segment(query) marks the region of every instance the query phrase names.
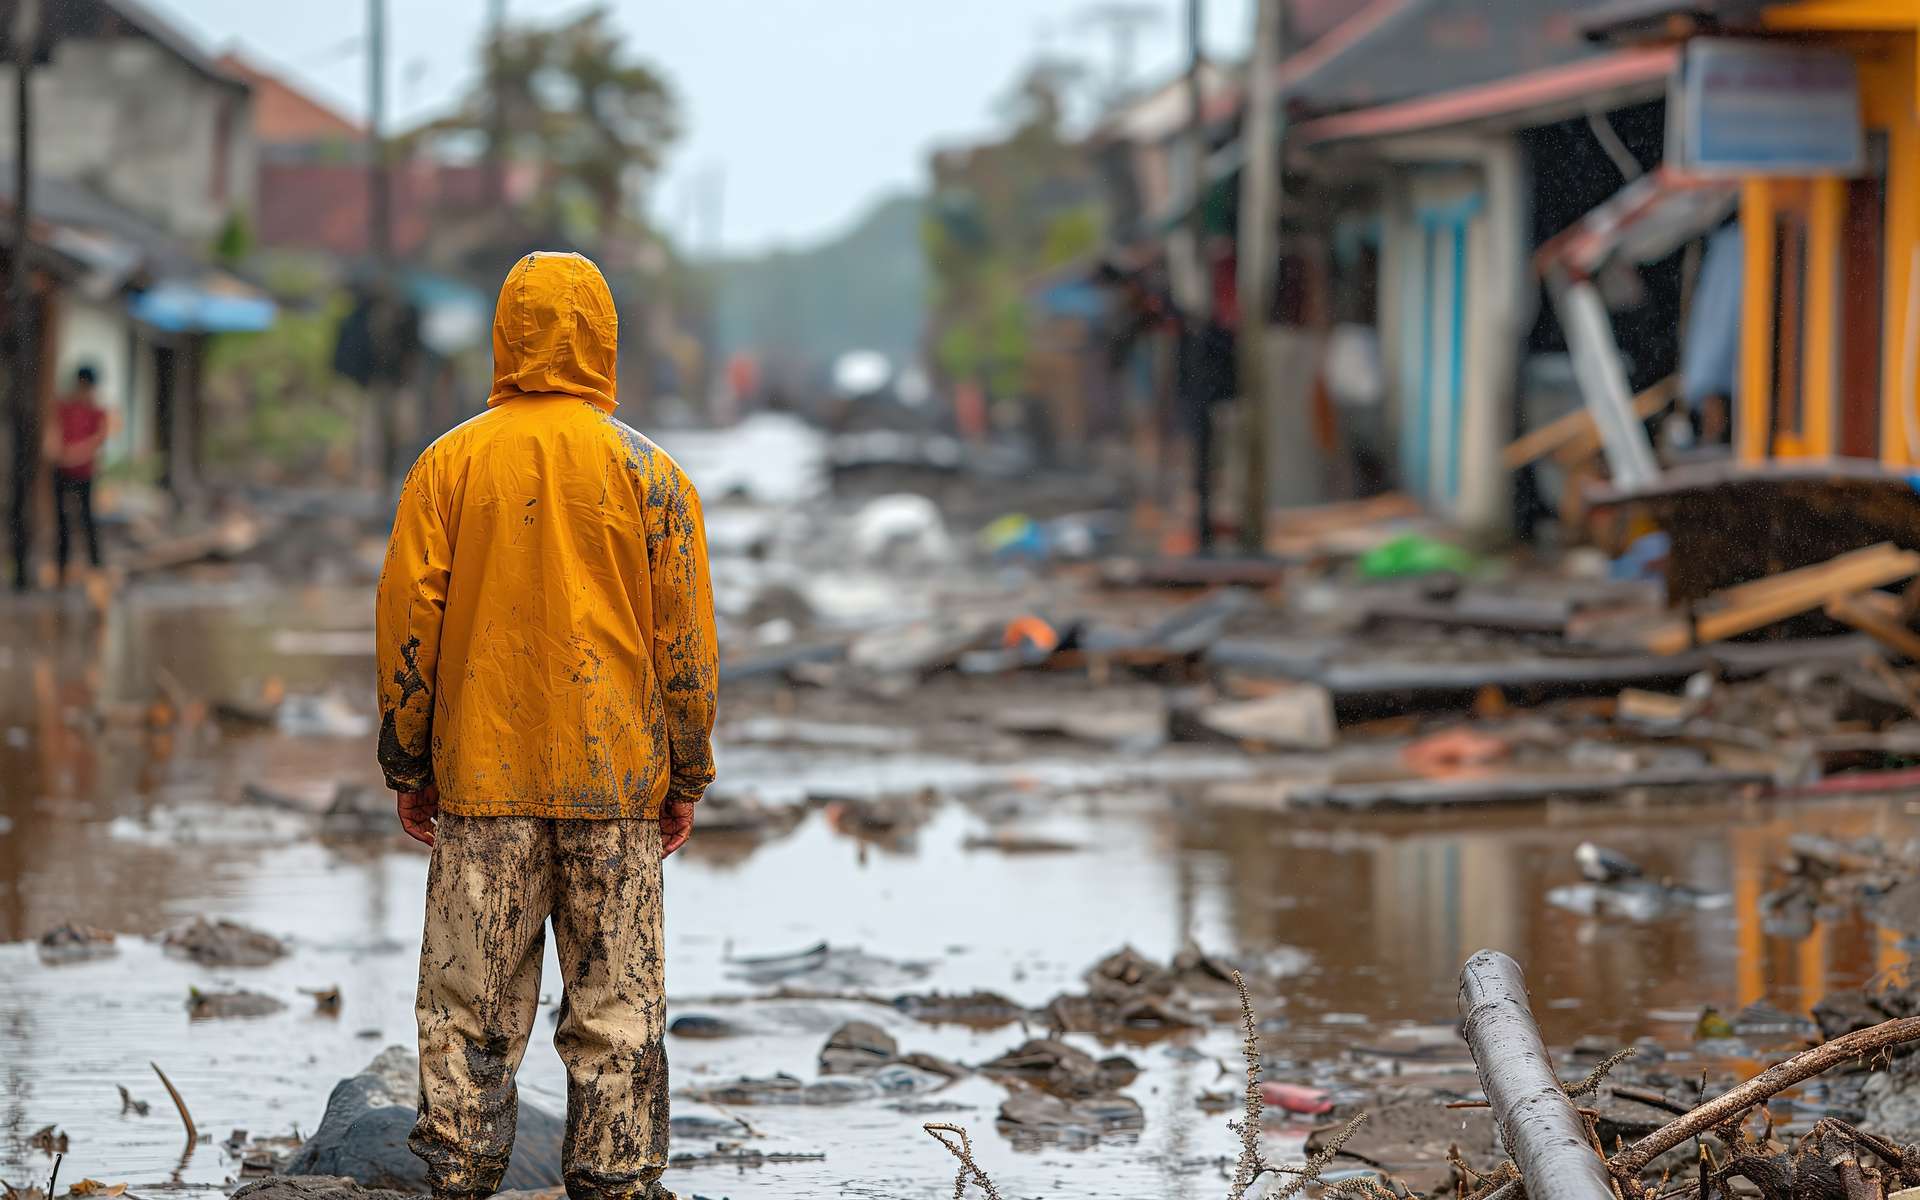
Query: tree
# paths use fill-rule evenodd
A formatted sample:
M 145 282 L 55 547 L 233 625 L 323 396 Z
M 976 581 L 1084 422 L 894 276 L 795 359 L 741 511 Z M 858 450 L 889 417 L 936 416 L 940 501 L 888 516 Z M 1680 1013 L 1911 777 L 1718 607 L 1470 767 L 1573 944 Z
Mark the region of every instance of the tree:
M 554 27 L 507 27 L 489 51 L 489 78 L 477 85 L 454 114 L 430 126 L 428 132 L 480 135 L 495 162 L 538 161 L 548 172 L 550 187 L 542 189 L 541 202 L 553 206 L 545 217 L 567 223 L 570 215 L 585 214 L 603 239 L 639 221 L 638 195 L 658 170 L 664 153 L 679 134 L 678 104 L 669 84 L 653 67 L 631 56 L 604 7 L 598 7 Z

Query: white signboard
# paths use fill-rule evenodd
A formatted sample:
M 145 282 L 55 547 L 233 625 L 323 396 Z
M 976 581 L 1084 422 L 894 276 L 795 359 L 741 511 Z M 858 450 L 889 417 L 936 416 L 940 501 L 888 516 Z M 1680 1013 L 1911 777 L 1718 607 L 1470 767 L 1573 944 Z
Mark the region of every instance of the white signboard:
M 1858 174 L 1864 168 L 1865 146 L 1855 62 L 1845 52 L 1790 43 L 1696 37 L 1687 43 L 1672 116 L 1679 147 L 1670 146 L 1668 157 L 1696 173 L 1793 176 Z

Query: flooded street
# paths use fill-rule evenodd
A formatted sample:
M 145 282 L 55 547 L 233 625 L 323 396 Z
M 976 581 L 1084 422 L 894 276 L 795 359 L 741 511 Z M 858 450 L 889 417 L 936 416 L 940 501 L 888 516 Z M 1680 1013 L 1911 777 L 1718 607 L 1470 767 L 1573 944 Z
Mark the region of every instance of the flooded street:
M 1046 1031 L 928 1024 L 865 997 L 992 991 L 1037 1009 L 1123 944 L 1163 960 L 1189 941 L 1279 975 L 1285 1006 L 1261 1012 L 1270 1078 L 1348 1089 L 1398 1071 L 1472 1074 L 1452 1029 L 1457 964 L 1483 945 L 1522 959 L 1549 1042 L 1653 1040 L 1686 1054 L 1702 1004 L 1730 1012 L 1762 999 L 1790 1013 L 1906 960 L 1893 934 L 1841 913 L 1798 941 L 1768 935 L 1756 904 L 1791 833 L 1878 837 L 1897 847 L 1920 831 L 1916 814 L 1892 800 L 1757 801 L 1729 794 L 1425 813 L 1346 814 L 1247 806 L 1244 794 L 1297 768 L 1287 759 L 1204 745 L 1098 750 L 1065 739 L 1009 741 L 988 719 L 1007 704 L 1122 705 L 1127 693 L 1065 678 L 1013 687 L 995 680 L 942 680 L 903 700 L 741 684 L 724 696 L 717 795 L 803 806 L 789 824 L 749 835 L 705 830 L 667 867 L 670 1015 L 718 1017 L 737 1031 L 725 1040 L 669 1039 L 676 1093 L 781 1071 L 811 1081 L 822 1041 L 846 1020 L 876 1021 L 908 1050 L 976 1064 Z M 408 1046 L 426 855 L 399 838 L 324 840 L 315 817 L 343 783 L 377 786 L 371 734 L 347 718 L 367 712 L 369 592 L 359 584 L 281 589 L 235 571 L 217 582 L 136 588 L 96 620 L 79 603 L 9 608 L 0 659 L 0 1050 L 5 1093 L 0 1179 L 44 1178 L 51 1161 L 26 1141 L 51 1123 L 72 1139 L 62 1178 L 214 1186 L 238 1175 L 238 1162 L 215 1143 L 188 1152 L 149 1061 L 167 1071 L 211 1141 L 313 1132 L 331 1087 L 389 1044 Z M 1008 1195 L 1213 1195 L 1237 1143 L 1199 1093 L 1238 1089 L 1238 1033 L 1225 1025 L 1114 1046 L 1073 1034 L 1082 1048 L 1134 1057 L 1144 1128 L 1093 1147 L 1017 1142 L 994 1127 L 1006 1087 L 978 1075 L 931 1094 L 822 1107 L 676 1105 L 676 1115 L 745 1116 L 763 1153 L 822 1153 L 823 1161 L 674 1170 L 668 1183 L 696 1196 L 939 1196 L 951 1190 L 948 1159 L 919 1129 L 928 1119 L 961 1123 Z M 1573 848 L 1590 837 L 1635 857 L 1648 871 L 1732 901 L 1648 922 L 1580 915 L 1546 903 L 1548 890 L 1576 882 Z M 292 953 L 268 967 L 209 969 L 165 954 L 151 937 L 199 915 L 235 920 L 289 939 Z M 343 698 L 341 737 L 256 729 L 202 709 L 271 691 Z M 550 950 L 541 1019 L 520 1078 L 528 1098 L 554 1113 L 565 1109 L 561 1066 L 548 1041 L 560 992 Z M 30 939 L 65 921 L 119 933 L 115 958 L 46 966 Z M 186 1005 L 194 989 L 259 991 L 287 1005 L 264 1018 L 193 1020 Z M 861 953 L 847 979 L 752 967 L 741 960 L 800 952 L 820 942 Z M 910 826 L 875 833 L 848 813 L 862 796 L 925 796 Z M 344 998 L 338 1014 L 322 1014 L 303 991 L 336 987 Z M 148 1116 L 122 1115 L 116 1084 L 152 1106 Z M 166 696 L 181 710 L 166 721 L 148 710 Z

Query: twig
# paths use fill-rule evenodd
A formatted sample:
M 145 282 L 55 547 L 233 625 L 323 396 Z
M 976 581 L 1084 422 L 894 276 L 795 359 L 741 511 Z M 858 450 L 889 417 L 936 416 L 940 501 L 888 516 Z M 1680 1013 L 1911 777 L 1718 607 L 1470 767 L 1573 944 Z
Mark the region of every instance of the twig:
M 52 1200 L 55 1194 L 58 1176 L 64 1158 L 64 1154 L 56 1153 L 47 1189 L 48 1200 Z
M 1638 1051 L 1633 1047 L 1628 1047 L 1613 1054 L 1596 1066 L 1580 1084 L 1565 1089 L 1569 1098 L 1577 1098 L 1597 1092 L 1612 1070 L 1626 1060 L 1635 1056 Z
M 974 1160 L 967 1131 L 958 1125 L 937 1123 L 923 1125 L 924 1130 L 959 1160 L 960 1166 L 955 1181 L 954 1200 L 961 1200 L 969 1182 L 976 1182 L 989 1200 L 1003 1200 L 990 1179 Z M 957 1137 L 958 1142 L 951 1141 L 948 1136 Z
M 1906 1017 L 1850 1033 L 1784 1061 L 1644 1137 L 1609 1161 L 1609 1168 L 1617 1178 L 1632 1180 L 1655 1158 L 1703 1132 L 1719 1126 L 1757 1106 L 1779 1092 L 1845 1062 L 1920 1038 L 1920 1017 Z
M 1240 972 L 1234 971 L 1233 976 L 1241 1007 L 1246 1082 L 1242 1121 L 1229 1121 L 1228 1126 L 1240 1139 L 1241 1147 L 1228 1200 L 1240 1200 L 1261 1176 L 1276 1169 L 1266 1160 L 1260 1145 L 1265 1105 L 1261 1085 L 1261 1054 L 1257 1024 L 1248 987 Z
M 1687 1107 L 1668 1098 L 1665 1093 L 1653 1088 L 1616 1084 L 1609 1089 L 1615 1097 L 1630 1100 L 1677 1115 L 1684 1115 L 1690 1111 Z
M 189 1151 L 198 1143 L 197 1128 L 180 1093 L 157 1064 L 150 1061 L 151 1066 L 174 1104 L 182 1120 L 185 1129 Z
M 1286 1200 L 1302 1191 L 1308 1186 L 1319 1181 L 1319 1176 L 1333 1161 L 1341 1149 L 1367 1119 L 1367 1113 L 1357 1115 L 1333 1138 L 1299 1167 L 1284 1166 L 1268 1168 L 1276 1173 L 1289 1175 L 1294 1177 L 1266 1193 L 1264 1200 Z

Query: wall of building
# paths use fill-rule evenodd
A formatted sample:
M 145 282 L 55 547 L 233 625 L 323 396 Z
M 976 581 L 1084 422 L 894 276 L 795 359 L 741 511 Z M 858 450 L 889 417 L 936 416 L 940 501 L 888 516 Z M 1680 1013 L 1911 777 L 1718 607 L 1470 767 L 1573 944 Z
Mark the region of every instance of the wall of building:
M 1843 232 L 1845 184 L 1842 180 L 1752 177 L 1743 180 L 1741 213 L 1746 257 L 1737 448 L 1742 462 L 1755 463 L 1770 457 L 1824 456 L 1842 451 L 1837 438 L 1844 349 L 1836 289 L 1843 257 L 1851 252 Z M 1789 28 L 1854 50 L 1860 76 L 1863 121 L 1869 133 L 1884 135 L 1886 148 L 1883 243 L 1879 407 L 1881 460 L 1898 468 L 1920 463 L 1920 31 L 1873 35 L 1795 26 Z M 1798 385 L 1799 413 L 1774 413 L 1783 392 L 1776 374 L 1774 329 L 1780 320 L 1801 321 L 1806 335 Z M 1775 232 L 1782 213 L 1796 213 L 1807 225 L 1804 273 L 1787 301 L 1775 293 L 1775 265 L 1781 252 Z M 1803 16 L 1819 20 L 1821 6 L 1807 5 Z
M 34 70 L 35 169 L 91 186 L 115 202 L 186 239 L 205 242 L 217 236 L 233 213 L 252 214 L 255 159 L 246 92 L 210 80 L 154 43 L 139 37 L 104 40 L 70 40 L 57 43 L 52 62 Z M 12 69 L 0 66 L 0 129 L 14 125 Z
M 60 393 L 70 387 L 78 367 L 89 364 L 98 372 L 97 396 L 113 416 L 113 428 L 103 454 L 109 464 L 150 455 L 154 444 L 156 384 L 152 345 L 120 309 L 110 304 L 94 303 L 66 294 L 58 302 L 60 306 L 54 324 L 56 335 L 52 355 L 55 388 Z

